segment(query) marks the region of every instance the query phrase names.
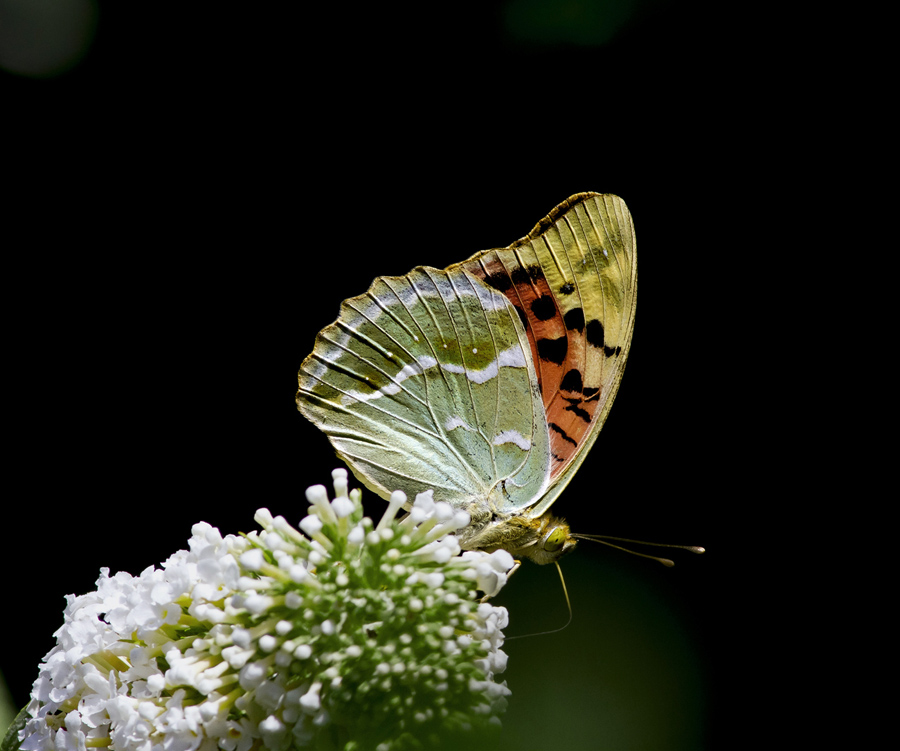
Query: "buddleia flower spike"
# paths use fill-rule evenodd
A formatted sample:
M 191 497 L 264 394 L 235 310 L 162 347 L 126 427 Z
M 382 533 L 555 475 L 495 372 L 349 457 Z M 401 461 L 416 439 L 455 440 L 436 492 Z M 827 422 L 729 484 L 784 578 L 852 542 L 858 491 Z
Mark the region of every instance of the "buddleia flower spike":
M 329 500 L 323 485 L 307 489 L 308 514 L 295 526 L 261 508 L 254 517 L 262 530 L 241 536 L 223 535 L 206 523 L 195 524 L 187 548 L 136 576 L 102 570 L 95 593 L 68 597 L 64 623 L 34 685 L 19 748 L 31 751 L 104 747 L 119 751 L 159 751 L 171 749 L 246 751 L 325 747 L 388 750 L 484 724 L 496 724 L 510 691 L 494 677 L 506 667 L 503 645 L 507 611 L 478 599 L 500 590 L 514 561 L 506 551 L 462 553 L 454 533 L 470 522 L 466 514 L 422 492 L 401 519 L 396 514 L 407 498 L 396 493 L 378 525 L 363 516 L 360 490 L 348 493 L 346 470 L 333 471 L 335 497 Z

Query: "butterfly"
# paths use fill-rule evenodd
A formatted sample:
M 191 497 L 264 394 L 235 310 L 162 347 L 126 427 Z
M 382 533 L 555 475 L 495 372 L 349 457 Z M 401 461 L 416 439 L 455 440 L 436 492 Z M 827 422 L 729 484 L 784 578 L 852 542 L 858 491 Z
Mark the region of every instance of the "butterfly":
M 300 412 L 325 432 L 336 451 L 363 484 L 385 499 L 398 488 L 410 498 L 431 489 L 433 497 L 469 512 L 471 523 L 457 534 L 463 549 L 500 550 L 541 563 L 554 562 L 577 544 L 567 524 L 548 511 L 588 455 L 607 416 L 621 379 L 633 332 L 637 281 L 634 227 L 623 199 L 611 194 L 579 193 L 560 203 L 525 236 L 505 248 L 484 250 L 443 270 L 420 265 L 404 276 L 377 277 L 365 294 L 343 301 L 338 319 L 318 333 L 313 351 L 301 364 L 297 402 Z

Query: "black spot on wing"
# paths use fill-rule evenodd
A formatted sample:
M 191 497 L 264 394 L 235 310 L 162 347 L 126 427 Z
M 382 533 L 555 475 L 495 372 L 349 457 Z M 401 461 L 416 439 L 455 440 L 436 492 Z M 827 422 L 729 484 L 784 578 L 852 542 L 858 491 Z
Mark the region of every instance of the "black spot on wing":
M 583 308 L 577 307 L 566 312 L 564 316 L 564 320 L 567 330 L 576 330 L 580 333 L 584 328 L 585 322 Z
M 537 340 L 537 346 L 538 354 L 541 360 L 548 361 L 561 366 L 566 356 L 568 348 L 568 337 L 564 335 L 555 339 L 544 338 Z
M 512 280 L 517 285 L 529 284 L 543 278 L 543 272 L 539 265 L 532 265 L 527 267 L 517 266 L 512 270 Z
M 581 372 L 576 368 L 572 368 L 565 375 L 560 385 L 560 390 L 572 392 L 582 392 L 583 386 L 583 382 Z
M 557 311 L 556 305 L 553 299 L 550 295 L 544 295 L 535 299 L 531 304 L 531 310 L 537 319 L 541 321 L 549 320 L 555 316 Z
M 506 272 L 495 272 L 485 277 L 485 282 L 493 288 L 501 292 L 505 292 L 512 287 L 512 281 Z
M 557 433 L 565 440 L 575 446 L 577 446 L 577 442 L 567 435 L 565 431 L 561 427 L 556 424 L 551 422 L 552 423 L 548 423 L 548 427 L 552 430 Z
M 588 343 L 597 348 L 604 346 L 604 328 L 602 322 L 597 319 L 593 319 L 586 324 L 586 336 Z
M 568 295 L 574 292 L 575 288 L 574 284 L 570 282 L 566 282 L 559 290 L 560 294 L 564 295 Z
M 621 346 L 612 347 L 604 346 L 604 354 L 608 357 L 617 356 L 621 354 Z
M 564 399 L 570 404 L 564 410 L 569 411 L 587 423 L 591 423 L 591 414 L 580 408 L 581 399 Z
M 600 393 L 600 388 L 589 387 L 585 387 L 582 392 L 585 399 L 591 398 Z

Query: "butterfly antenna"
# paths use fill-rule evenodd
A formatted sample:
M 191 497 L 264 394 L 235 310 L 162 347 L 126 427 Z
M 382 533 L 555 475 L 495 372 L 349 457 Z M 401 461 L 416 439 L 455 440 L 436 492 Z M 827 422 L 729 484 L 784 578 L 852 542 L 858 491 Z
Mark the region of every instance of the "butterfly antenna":
M 569 615 L 567 622 L 561 627 L 551 630 L 516 636 L 506 637 L 507 641 L 511 639 L 531 637 L 541 635 L 546 635 L 559 632 L 567 628 L 571 623 L 573 619 L 573 613 L 562 571 L 557 561 L 553 561 L 556 567 L 560 577 L 564 594 L 567 604 Z
M 574 534 L 571 536 L 580 539 L 591 540 L 634 555 L 651 559 L 656 561 L 668 567 L 675 566 L 674 562 L 670 559 L 654 556 L 642 553 L 625 548 L 606 541 L 609 540 L 615 540 L 621 542 L 659 547 L 677 548 L 698 554 L 705 553 L 705 548 L 698 546 L 677 545 L 661 543 L 657 543 L 603 535 Z

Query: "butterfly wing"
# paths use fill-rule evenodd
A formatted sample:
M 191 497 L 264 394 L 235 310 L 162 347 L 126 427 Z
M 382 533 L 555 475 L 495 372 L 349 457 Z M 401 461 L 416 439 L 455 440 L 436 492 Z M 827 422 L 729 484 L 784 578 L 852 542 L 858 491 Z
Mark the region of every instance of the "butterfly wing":
M 300 411 L 326 433 L 337 451 L 364 484 L 383 497 L 398 488 L 409 496 L 433 488 L 436 498 L 473 511 L 526 513 L 531 519 L 544 513 L 567 485 L 594 443 L 615 396 L 631 341 L 636 293 L 636 258 L 633 226 L 628 208 L 618 196 L 582 192 L 561 203 L 527 235 L 506 248 L 483 251 L 443 271 L 421 266 L 404 276 L 377 278 L 366 294 L 343 302 L 339 319 L 319 333 L 314 350 L 301 367 L 297 400 Z
M 542 497 L 529 502 L 529 516 L 539 516 L 550 507 L 583 462 L 607 416 L 619 384 L 630 345 L 634 321 L 637 282 L 635 236 L 630 212 L 619 196 L 583 193 L 568 198 L 537 224 L 529 234 L 507 248 L 482 251 L 459 265 L 504 295 L 512 303 L 525 328 L 535 365 L 550 436 L 550 486 Z
M 366 486 L 385 498 L 398 488 L 409 496 L 433 488 L 435 500 L 446 500 L 464 509 L 480 504 L 482 512 L 517 510 L 543 494 L 549 483 L 549 437 L 529 339 L 509 299 L 460 266 L 443 271 L 421 266 L 404 276 L 378 278 L 364 295 L 344 301 L 338 319 L 319 333 L 313 353 L 301 364 L 297 401 L 299 410 L 327 434 L 338 454 Z

